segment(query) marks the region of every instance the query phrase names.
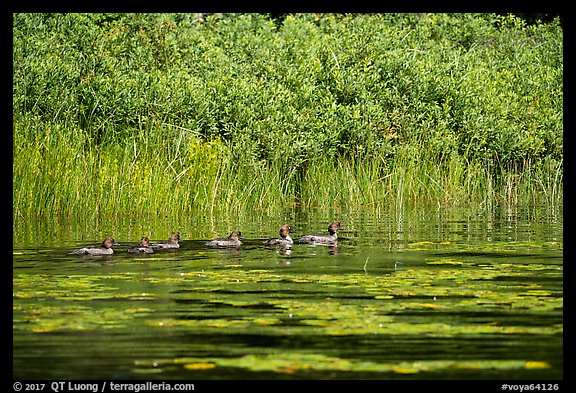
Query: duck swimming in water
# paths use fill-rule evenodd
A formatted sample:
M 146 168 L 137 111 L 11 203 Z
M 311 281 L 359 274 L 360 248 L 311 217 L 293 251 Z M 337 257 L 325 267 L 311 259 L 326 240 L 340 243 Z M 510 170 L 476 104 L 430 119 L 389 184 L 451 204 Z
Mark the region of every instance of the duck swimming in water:
M 332 221 L 328 227 L 329 235 L 319 235 L 321 234 L 313 235 L 307 235 L 297 240 L 300 243 L 309 243 L 315 245 L 324 245 L 331 246 L 336 245 L 338 240 L 337 231 L 341 229 L 344 229 L 341 225 L 339 221 Z
M 160 241 L 156 243 L 150 244 L 150 246 L 154 249 L 159 249 L 176 248 L 180 248 L 180 237 L 179 233 L 175 232 L 173 232 L 170 237 L 168 241 Z
M 283 224 L 279 231 L 280 238 L 272 238 L 267 240 L 262 243 L 265 245 L 271 245 L 269 246 L 276 245 L 286 247 L 290 247 L 294 243 L 292 239 L 289 234 L 296 232 L 289 224 Z
M 100 245 L 96 245 L 88 246 L 74 250 L 69 254 L 86 255 L 110 255 L 114 252 L 111 246 L 119 246 L 120 244 L 116 242 L 112 237 L 108 237 Z
M 242 244 L 240 239 L 244 239 L 240 231 L 233 231 L 228 238 L 219 238 L 209 241 L 205 243 L 206 246 L 217 247 L 238 247 Z
M 138 245 L 134 245 L 130 247 L 127 251 L 134 254 L 141 253 L 147 253 L 145 254 L 153 253 L 153 249 L 150 245 L 148 237 L 142 237 Z

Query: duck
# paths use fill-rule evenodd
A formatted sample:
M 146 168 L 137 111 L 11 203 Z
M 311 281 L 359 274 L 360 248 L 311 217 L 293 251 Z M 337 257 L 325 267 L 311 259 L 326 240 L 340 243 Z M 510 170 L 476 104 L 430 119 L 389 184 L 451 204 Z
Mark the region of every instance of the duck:
M 268 246 L 276 245 L 286 247 L 290 247 L 294 243 L 292 239 L 288 233 L 293 233 L 296 231 L 289 225 L 284 223 L 279 230 L 280 238 L 271 238 L 263 242 L 264 245 L 270 245 Z
M 150 244 L 150 246 L 154 249 L 180 248 L 180 234 L 177 232 L 173 232 L 169 238 L 168 241 L 160 241 L 156 243 Z
M 96 245 L 86 246 L 72 251 L 68 254 L 85 255 L 95 255 L 93 256 L 102 255 L 110 255 L 114 253 L 112 246 L 120 246 L 120 244 L 116 242 L 113 238 L 107 237 L 100 245 Z
M 318 234 L 312 235 L 308 235 L 304 236 L 297 241 L 300 243 L 309 243 L 315 245 L 325 245 L 332 246 L 336 245 L 338 240 L 337 231 L 341 229 L 344 229 L 339 221 L 332 221 L 328 227 L 329 235 L 322 235 Z
M 150 254 L 148 253 L 153 253 L 153 249 L 150 245 L 148 237 L 142 237 L 138 245 L 134 245 L 127 249 L 128 253 L 132 253 L 134 254 L 141 253 Z
M 205 243 L 206 246 L 217 247 L 238 247 L 242 244 L 240 239 L 244 239 L 240 231 L 234 231 L 230 233 L 229 238 L 220 238 L 214 239 Z

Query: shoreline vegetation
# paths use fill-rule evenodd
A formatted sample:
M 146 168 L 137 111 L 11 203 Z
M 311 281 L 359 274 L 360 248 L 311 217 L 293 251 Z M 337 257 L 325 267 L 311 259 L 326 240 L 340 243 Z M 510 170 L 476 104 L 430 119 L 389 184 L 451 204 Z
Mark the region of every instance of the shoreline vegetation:
M 276 16 L 265 14 L 217 14 L 198 19 L 196 14 L 13 14 L 13 221 L 64 218 L 203 214 L 237 214 L 245 210 L 271 211 L 283 207 L 323 208 L 428 206 L 437 208 L 536 205 L 560 206 L 563 198 L 563 34 L 559 19 L 529 24 L 518 16 L 487 14 L 300 14 Z

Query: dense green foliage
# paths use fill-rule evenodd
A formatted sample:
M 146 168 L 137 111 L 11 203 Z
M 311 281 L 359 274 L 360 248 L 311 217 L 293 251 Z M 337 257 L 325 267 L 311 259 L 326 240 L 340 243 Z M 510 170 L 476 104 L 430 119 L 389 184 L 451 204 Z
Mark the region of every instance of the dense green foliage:
M 451 14 L 290 15 L 278 20 L 262 14 L 213 15 L 200 22 L 193 14 L 15 14 L 13 20 L 14 212 L 17 216 L 176 212 L 269 208 L 296 203 L 311 206 L 383 205 L 393 203 L 437 204 L 556 203 L 562 199 L 563 143 L 563 32 L 559 20 L 529 26 L 514 16 Z

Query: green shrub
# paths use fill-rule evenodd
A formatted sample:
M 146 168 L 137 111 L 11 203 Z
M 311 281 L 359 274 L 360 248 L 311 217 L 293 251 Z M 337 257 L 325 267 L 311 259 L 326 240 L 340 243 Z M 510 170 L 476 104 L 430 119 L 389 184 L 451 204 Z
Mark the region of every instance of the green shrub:
M 149 212 L 211 211 L 219 204 L 235 210 L 252 207 L 266 209 L 293 204 L 331 206 L 394 203 L 468 204 L 474 201 L 557 202 L 561 200 L 563 160 L 563 42 L 560 21 L 528 25 L 517 17 L 488 14 L 288 14 L 280 18 L 259 14 L 228 14 L 207 16 L 203 22 L 188 14 L 13 14 L 14 213 L 23 217 L 50 214 L 130 214 Z

